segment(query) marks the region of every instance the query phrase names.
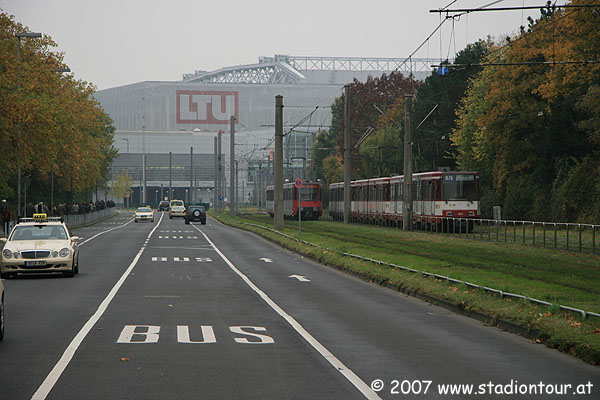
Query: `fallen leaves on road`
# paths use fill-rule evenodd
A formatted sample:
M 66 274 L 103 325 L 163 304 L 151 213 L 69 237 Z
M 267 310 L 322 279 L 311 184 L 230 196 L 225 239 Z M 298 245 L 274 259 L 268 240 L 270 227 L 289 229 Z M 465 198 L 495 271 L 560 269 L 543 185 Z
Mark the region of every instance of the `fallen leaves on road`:
M 119 361 L 125 362 L 130 361 L 130 358 L 128 357 L 123 357 L 119 359 L 121 360 Z

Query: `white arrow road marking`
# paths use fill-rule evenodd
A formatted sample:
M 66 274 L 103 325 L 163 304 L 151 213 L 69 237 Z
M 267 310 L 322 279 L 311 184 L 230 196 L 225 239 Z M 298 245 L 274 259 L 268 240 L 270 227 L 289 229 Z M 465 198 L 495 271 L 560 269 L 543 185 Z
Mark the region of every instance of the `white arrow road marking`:
M 253 290 L 276 312 L 317 351 L 340 373 L 349 381 L 368 399 L 380 399 L 380 397 L 363 381 L 351 370 L 347 367 L 326 348 L 319 342 L 299 323 L 290 315 L 278 305 L 263 291 L 258 287 L 230 261 L 200 229 L 196 228 L 213 248 L 217 253 L 238 276 Z
M 274 261 L 270 258 L 261 258 L 258 260 L 264 261 L 266 263 L 271 263 Z
M 297 275 L 291 275 L 288 277 L 293 278 L 295 278 L 302 282 L 310 282 L 310 279 L 307 278 L 303 276 Z

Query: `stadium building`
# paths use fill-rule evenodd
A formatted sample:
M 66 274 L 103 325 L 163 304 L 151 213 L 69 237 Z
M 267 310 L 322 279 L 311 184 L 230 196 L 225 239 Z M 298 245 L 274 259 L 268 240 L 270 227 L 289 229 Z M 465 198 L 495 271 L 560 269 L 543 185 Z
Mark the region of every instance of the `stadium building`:
M 310 172 L 304 171 L 304 165 L 310 171 L 312 142 L 319 129 L 328 129 L 331 121 L 330 104 L 342 93 L 343 85 L 356 79 L 363 81 L 368 77 L 398 71 L 422 80 L 430 73 L 430 64 L 439 60 L 275 56 L 261 57 L 258 64 L 229 67 L 212 72 L 198 71 L 183 76 L 183 80 L 178 82 L 143 82 L 97 91 L 96 98 L 113 120 L 116 131 L 113 145 L 118 151 L 118 156 L 111 167 L 109 181 L 113 181 L 127 170 L 134 182 L 130 205 L 148 204 L 155 207 L 160 199 L 176 198 L 191 202 L 213 202 L 215 167 L 215 137 L 221 137 L 221 158 L 220 169 L 226 183 L 218 195 L 225 201 L 229 200 L 230 164 L 230 117 L 235 116 L 235 128 L 236 202 L 264 205 L 263 188 L 273 180 L 271 155 L 274 144 L 275 95 L 282 95 L 284 104 L 284 179 L 299 177 L 310 178 Z M 121 205 L 124 199 L 112 199 Z

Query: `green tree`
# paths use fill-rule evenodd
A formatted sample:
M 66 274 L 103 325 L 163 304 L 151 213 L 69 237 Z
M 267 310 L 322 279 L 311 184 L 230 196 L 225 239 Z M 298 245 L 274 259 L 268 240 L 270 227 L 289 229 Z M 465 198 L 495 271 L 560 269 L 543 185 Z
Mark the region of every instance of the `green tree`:
M 453 169 L 456 167 L 456 159 L 450 139 L 450 134 L 455 127 L 456 113 L 460 100 L 464 97 L 469 80 L 481 71 L 481 67 L 454 67 L 449 63 L 449 75 L 438 75 L 436 71 L 424 81 L 417 91 L 414 107 L 413 120 L 415 127 L 423 121 L 419 128 L 415 130 L 413 137 L 415 143 L 414 156 L 417 171 L 431 170 L 440 167 L 449 167 Z M 463 65 L 480 63 L 492 45 L 491 39 L 481 40 L 469 45 L 458 53 L 454 63 Z
M 117 176 L 115 180 L 112 183 L 110 190 L 110 194 L 118 198 L 123 198 L 125 203 L 127 198 L 131 193 L 131 187 L 133 186 L 134 182 L 133 178 L 129 175 L 126 169 L 121 175 Z

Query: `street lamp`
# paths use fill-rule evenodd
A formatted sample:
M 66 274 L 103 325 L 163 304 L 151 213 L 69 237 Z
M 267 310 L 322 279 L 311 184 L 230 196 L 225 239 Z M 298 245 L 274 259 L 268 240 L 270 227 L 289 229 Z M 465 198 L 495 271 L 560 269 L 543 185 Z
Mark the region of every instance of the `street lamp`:
M 20 215 L 21 211 L 21 139 L 21 124 L 19 120 L 17 131 L 17 163 L 18 185 L 18 194 L 17 211 L 17 215 Z M 21 38 L 38 38 L 42 37 L 42 33 L 26 32 L 17 32 L 14 36 L 18 38 L 17 69 L 17 86 L 20 91 L 20 75 L 21 53 Z

